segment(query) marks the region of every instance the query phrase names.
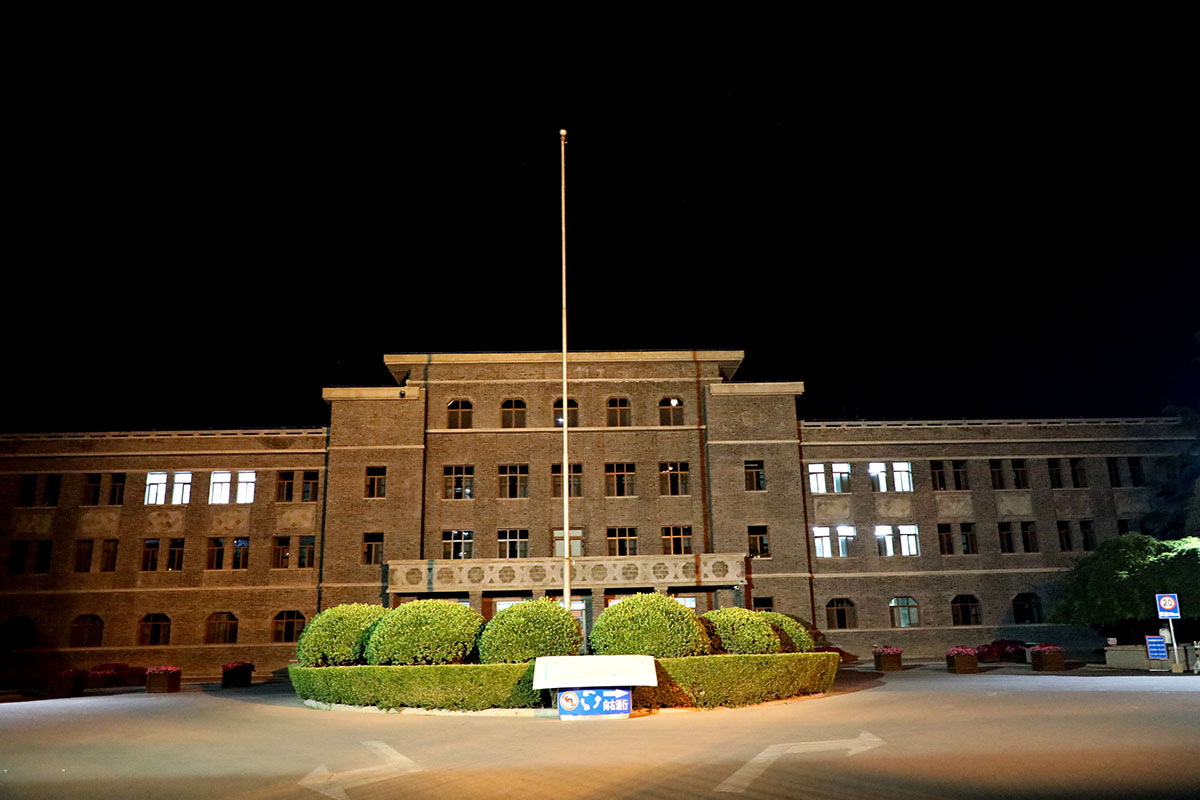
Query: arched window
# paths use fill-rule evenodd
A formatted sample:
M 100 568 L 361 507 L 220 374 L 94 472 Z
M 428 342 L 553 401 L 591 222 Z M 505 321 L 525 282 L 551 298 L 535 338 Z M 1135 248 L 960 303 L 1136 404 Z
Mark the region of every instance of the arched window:
M 168 645 L 170 640 L 171 619 L 166 615 L 161 613 L 152 613 L 144 616 L 139 623 L 139 633 L 138 644 L 145 646 Z
M 229 644 L 237 642 L 237 633 L 238 621 L 235 615 L 230 612 L 215 612 L 208 617 L 206 625 L 205 644 Z
M 630 402 L 627 398 L 619 397 L 609 398 L 607 405 L 607 427 L 626 427 L 631 425 L 631 406 Z
M 447 427 L 451 429 L 468 429 L 472 427 L 472 405 L 470 401 L 466 400 L 451 400 L 447 406 Z
M 576 400 L 572 399 L 568 399 L 567 404 L 567 424 L 569 428 L 573 428 L 578 427 L 578 404 Z M 562 399 L 560 398 L 555 400 L 553 407 L 554 427 L 563 427 L 563 406 Z
M 507 399 L 502 402 L 501 407 L 501 428 L 524 428 L 526 425 L 526 405 L 524 401 L 519 399 Z
M 33 620 L 26 616 L 17 616 L 7 620 L 0 631 L 0 649 L 5 651 L 12 650 L 20 650 L 33 648 L 36 640 L 36 626 Z
M 958 595 L 953 598 L 951 605 L 953 625 L 959 626 L 968 625 L 981 625 L 981 612 L 979 600 L 973 595 Z
M 101 647 L 104 624 L 100 617 L 89 614 L 76 617 L 71 624 L 70 635 L 70 647 Z
M 910 596 L 893 597 L 889 603 L 892 627 L 902 628 L 907 627 L 915 627 L 919 625 L 919 606 L 916 600 Z
M 680 426 L 684 424 L 683 415 L 683 406 L 682 402 L 679 398 L 671 397 L 663 397 L 659 404 L 659 417 L 661 426 Z
M 1039 595 L 1032 593 L 1020 593 L 1014 597 L 1012 602 L 1014 619 L 1015 624 L 1036 624 L 1042 622 L 1042 615 Z
M 274 618 L 274 625 L 273 642 L 296 642 L 304 628 L 306 623 L 306 617 L 299 611 L 290 610 L 278 613 Z
M 849 598 L 833 598 L 826 604 L 827 620 L 827 629 L 849 629 L 857 627 L 857 613 L 855 604 Z

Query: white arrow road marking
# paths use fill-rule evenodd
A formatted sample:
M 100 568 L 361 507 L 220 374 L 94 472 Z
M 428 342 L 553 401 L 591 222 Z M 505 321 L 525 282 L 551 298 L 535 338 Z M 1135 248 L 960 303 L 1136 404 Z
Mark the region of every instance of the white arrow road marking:
M 716 792 L 741 793 L 782 755 L 800 753 L 841 750 L 847 750 L 847 757 L 883 745 L 885 741 L 864 730 L 857 738 L 770 745 L 715 788 Z
M 385 762 L 383 766 L 361 768 L 332 774 L 322 763 L 298 783 L 302 786 L 337 800 L 349 800 L 346 789 L 394 778 L 407 773 L 422 770 L 417 764 L 381 741 L 363 741 L 362 744 L 376 752 Z

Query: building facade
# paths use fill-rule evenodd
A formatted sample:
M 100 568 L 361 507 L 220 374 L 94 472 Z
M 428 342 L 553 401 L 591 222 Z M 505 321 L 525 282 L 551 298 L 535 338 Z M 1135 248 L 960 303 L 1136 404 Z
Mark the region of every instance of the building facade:
M 573 609 L 587 629 L 605 606 L 639 590 L 668 593 L 700 612 L 733 605 L 782 611 L 812 621 L 833 643 L 857 653 L 885 640 L 917 656 L 998 638 L 1057 641 L 1081 649 L 1099 643 L 1095 633 L 1046 622 L 1064 571 L 1102 540 L 1136 529 L 1151 500 L 1146 487 L 1161 459 L 1179 452 L 1188 440 L 1175 419 L 900 422 L 797 422 L 794 405 L 802 383 L 735 383 L 739 351 L 571 353 L 567 398 L 562 397 L 559 353 L 387 355 L 395 386 L 325 389 L 331 420 L 325 429 L 18 435 L 0 436 L 0 618 L 10 674 L 115 661 L 137 664 L 176 663 L 195 676 L 217 675 L 222 663 L 249 659 L 263 672 L 287 666 L 302 627 L 320 609 L 346 602 L 393 604 L 431 596 L 466 602 L 488 617 L 508 603 L 562 593 L 562 548 L 571 543 Z M 562 491 L 570 496 L 570 536 L 563 537 Z M 567 468 L 561 463 L 564 419 L 571 439 Z

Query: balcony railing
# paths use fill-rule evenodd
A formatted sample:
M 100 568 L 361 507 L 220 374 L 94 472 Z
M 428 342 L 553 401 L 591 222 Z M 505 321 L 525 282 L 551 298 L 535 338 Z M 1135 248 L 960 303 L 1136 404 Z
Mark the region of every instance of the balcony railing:
M 389 561 L 389 592 L 397 594 L 414 594 L 440 591 L 553 590 L 562 588 L 562 558 L 523 558 L 519 559 L 490 559 Z M 725 587 L 745 584 L 745 555 L 741 553 L 713 553 L 709 554 L 603 557 L 576 557 L 572 559 L 572 588 L 595 590 L 607 588 L 672 586 Z

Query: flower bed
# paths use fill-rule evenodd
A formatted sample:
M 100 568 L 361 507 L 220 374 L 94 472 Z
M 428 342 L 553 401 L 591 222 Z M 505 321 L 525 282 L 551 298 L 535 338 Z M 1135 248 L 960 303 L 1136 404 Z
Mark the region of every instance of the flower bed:
M 147 693 L 167 693 L 180 691 L 182 671 L 179 667 L 167 665 L 161 665 L 147 669 Z
M 882 646 L 876 645 L 872 651 L 874 662 L 874 669 L 881 671 L 896 671 L 902 669 L 902 648 L 884 645 Z
M 947 671 L 956 674 L 962 674 L 979 673 L 977 654 L 975 648 L 958 646 L 950 648 L 946 652 Z
M 1031 662 L 1034 671 L 1062 671 L 1066 669 L 1064 650 L 1060 646 L 1045 644 L 1040 644 L 1030 648 Z

